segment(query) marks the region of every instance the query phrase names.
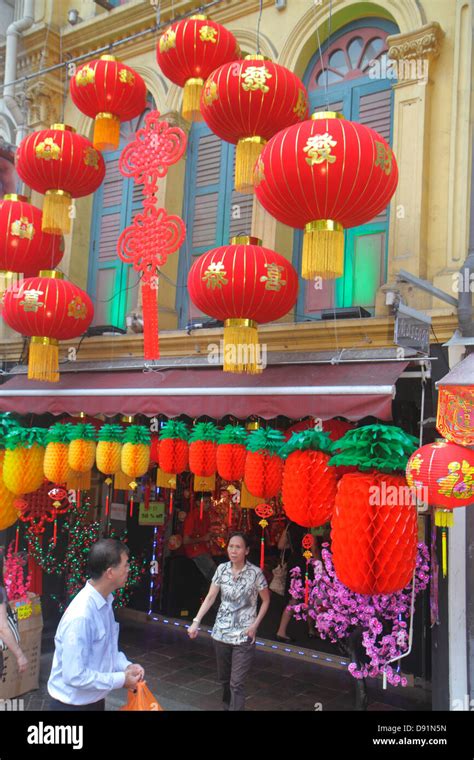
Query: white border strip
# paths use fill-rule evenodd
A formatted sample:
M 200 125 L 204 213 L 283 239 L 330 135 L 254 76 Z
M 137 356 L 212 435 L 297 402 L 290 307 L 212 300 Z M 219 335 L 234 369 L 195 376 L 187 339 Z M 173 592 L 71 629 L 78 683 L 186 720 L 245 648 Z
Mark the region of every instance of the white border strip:
M 69 397 L 73 396 L 92 397 L 143 396 L 261 396 L 269 395 L 314 396 L 327 395 L 332 396 L 351 395 L 388 395 L 395 397 L 395 385 L 373 386 L 301 386 L 259 387 L 230 387 L 154 388 L 130 388 L 126 387 L 114 388 L 97 388 L 51 389 L 43 390 L 39 389 L 5 390 L 0 385 L 0 397 Z

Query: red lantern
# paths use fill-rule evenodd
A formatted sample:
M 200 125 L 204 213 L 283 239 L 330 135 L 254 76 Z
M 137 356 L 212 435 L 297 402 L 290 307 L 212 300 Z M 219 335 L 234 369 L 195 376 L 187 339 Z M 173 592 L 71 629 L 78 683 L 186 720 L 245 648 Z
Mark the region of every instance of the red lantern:
M 197 14 L 169 26 L 160 38 L 157 50 L 157 62 L 165 76 L 180 87 L 184 87 L 182 111 L 183 117 L 190 121 L 201 121 L 200 98 L 204 81 L 217 67 L 240 57 L 240 50 L 234 35 L 221 25 L 211 20 L 204 14 Z
M 235 189 L 243 193 L 253 192 L 253 172 L 255 163 L 267 141 L 279 131 L 296 124 L 307 118 L 308 113 L 307 92 L 302 82 L 293 72 L 259 55 L 247 55 L 244 60 L 222 65 L 210 75 L 205 83 L 201 100 L 201 111 L 204 119 L 212 131 L 222 139 L 237 144 L 235 174 Z
M 331 519 L 333 511 L 337 487 L 337 479 L 336 468 L 329 466 L 330 439 L 327 435 L 315 429 L 295 433 L 280 454 L 285 458 L 282 488 L 282 499 L 285 512 L 291 520 L 304 527 L 318 527 L 323 525 Z
M 8 288 L 4 296 L 3 318 L 10 327 L 23 335 L 31 336 L 28 373 L 29 379 L 53 382 L 59 381 L 58 362 L 58 341 L 75 338 L 83 334 L 91 323 L 94 311 L 92 303 L 88 295 L 74 284 L 62 279 L 63 275 L 56 271 L 40 271 L 40 276 L 24 279 L 18 288 Z
M 217 426 L 210 422 L 200 422 L 195 425 L 191 433 L 189 440 L 189 469 L 195 476 L 206 478 L 213 476 L 217 469 L 216 459 L 218 432 Z
M 256 430 L 250 434 L 247 443 L 247 454 L 244 473 L 244 483 L 250 494 L 259 498 L 269 499 L 277 496 L 281 488 L 283 468 L 283 460 L 279 453 L 284 442 L 284 436 L 280 431 L 270 428 Z
M 42 220 L 42 211 L 31 204 L 25 196 L 14 194 L 7 194 L 0 202 L 0 270 L 10 272 L 21 273 L 26 277 L 35 276 L 40 269 L 53 269 L 61 260 L 64 250 L 64 242 L 62 236 L 48 234 L 43 232 L 41 228 Z
M 217 470 L 220 477 L 227 481 L 241 480 L 244 476 L 245 463 L 247 454 L 246 447 L 247 432 L 242 426 L 226 425 L 219 435 L 216 458 Z
M 451 510 L 457 507 L 466 507 L 474 502 L 474 451 L 463 446 L 440 439 L 434 443 L 426 445 L 417 450 L 409 459 L 406 472 L 408 485 L 420 490 L 423 499 L 431 505 Z
M 282 317 L 292 309 L 297 298 L 298 276 L 291 263 L 278 253 L 263 247 L 258 239 L 249 237 L 237 237 L 231 239 L 231 244 L 213 249 L 200 256 L 191 268 L 188 277 L 188 288 L 191 300 L 201 311 L 224 321 L 224 371 L 258 373 L 262 371 L 261 363 L 257 361 L 258 342 L 257 323 L 267 322 Z
M 104 55 L 99 58 L 80 66 L 70 82 L 71 99 L 80 111 L 95 120 L 93 142 L 94 147 L 99 150 L 113 150 L 118 148 L 120 140 L 120 121 L 128 121 L 140 115 L 146 108 L 146 86 L 141 76 L 130 67 L 120 62 L 112 55 Z
M 383 137 L 369 127 L 347 120 L 340 114 L 326 112 L 313 114 L 311 119 L 276 134 L 264 149 L 255 168 L 255 190 L 258 200 L 270 214 L 283 223 L 296 228 L 304 228 L 302 276 L 307 280 L 319 276 L 337 278 L 343 274 L 344 237 L 343 230 L 371 220 L 385 208 L 395 192 L 398 180 L 398 170 L 394 155 Z
M 42 227 L 43 231 L 54 234 L 66 233 L 70 232 L 70 214 L 71 198 L 84 196 L 94 192 L 101 184 L 105 175 L 105 164 L 101 154 L 97 151 L 86 137 L 75 133 L 74 129 L 64 124 L 53 124 L 51 128 L 32 133 L 22 140 L 16 155 L 16 167 L 20 178 L 36 191 L 46 195 L 44 203 Z
M 417 540 L 417 510 L 410 498 L 400 498 L 408 490 L 404 476 L 390 474 L 357 472 L 345 475 L 339 482 L 335 503 L 331 534 L 334 565 L 339 580 L 354 592 L 367 595 L 390 594 L 405 587 L 412 576 L 416 562 Z

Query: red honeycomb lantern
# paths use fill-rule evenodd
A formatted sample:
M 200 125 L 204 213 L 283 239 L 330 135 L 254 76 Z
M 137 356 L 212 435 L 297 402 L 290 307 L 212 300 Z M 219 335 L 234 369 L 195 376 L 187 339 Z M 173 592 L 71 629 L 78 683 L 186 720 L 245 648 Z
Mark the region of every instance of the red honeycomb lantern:
M 219 65 L 238 59 L 240 55 L 239 46 L 233 34 L 221 25 L 211 20 L 204 14 L 198 14 L 172 24 L 167 28 L 160 38 L 157 50 L 157 62 L 165 76 L 180 87 L 184 87 L 182 111 L 183 117 L 190 121 L 201 121 L 200 98 L 204 81 Z
M 215 474 L 216 470 L 216 459 L 218 432 L 217 428 L 213 423 L 207 422 L 196 423 L 191 433 L 189 440 L 189 469 L 195 476 L 207 478 Z
M 281 453 L 285 459 L 282 488 L 282 500 L 285 512 L 292 521 L 305 528 L 322 526 L 332 518 L 337 488 L 337 476 L 336 469 L 329 465 L 331 441 L 327 435 L 313 429 L 294 434 Z
M 42 381 L 55 382 L 59 381 L 58 360 L 58 340 L 73 339 L 83 334 L 91 323 L 94 311 L 92 303 L 88 295 L 78 287 L 70 282 L 62 279 L 63 275 L 56 271 L 43 270 L 38 277 L 25 278 L 18 287 L 11 287 L 6 290 L 4 297 L 3 318 L 10 327 L 23 335 L 31 337 L 29 357 L 28 378 Z
M 342 115 L 332 112 L 314 113 L 311 119 L 277 133 L 265 147 L 255 167 L 255 192 L 260 203 L 276 219 L 292 227 L 304 228 L 302 275 L 306 280 L 319 276 L 337 278 L 343 274 L 344 241 L 343 230 L 371 220 L 385 208 L 395 192 L 398 180 L 398 168 L 391 149 L 382 136 L 367 126 L 346 120 Z
M 131 68 L 117 60 L 114 55 L 104 55 L 99 58 L 80 66 L 70 82 L 71 99 L 80 111 L 95 120 L 93 142 L 94 147 L 99 150 L 112 150 L 118 148 L 120 139 L 120 121 L 128 121 L 140 115 L 146 108 L 146 86 L 141 76 Z
M 160 445 L 159 446 L 159 467 L 163 472 L 173 474 L 179 474 L 188 469 L 188 462 L 189 448 L 188 443 L 189 431 L 185 423 L 174 420 L 169 420 L 162 428 L 159 434 Z
M 63 255 L 64 249 L 64 242 L 62 236 L 49 234 L 42 231 L 42 211 L 31 204 L 25 196 L 14 194 L 7 194 L 0 202 L 0 270 L 8 272 L 21 273 L 26 277 L 37 275 L 40 269 L 52 269 L 58 265 Z
M 253 192 L 253 172 L 255 163 L 267 141 L 279 131 L 296 124 L 307 118 L 308 113 L 307 92 L 301 80 L 290 70 L 259 55 L 248 55 L 244 60 L 222 65 L 210 75 L 205 83 L 201 100 L 201 111 L 204 119 L 211 130 L 223 140 L 236 144 L 235 189 L 243 193 Z
M 244 477 L 245 463 L 247 453 L 246 448 L 247 433 L 244 427 L 231 425 L 226 425 L 219 434 L 216 459 L 217 471 L 220 477 L 227 481 L 231 481 L 240 480 Z
M 406 479 L 400 475 L 355 472 L 347 474 L 339 481 L 334 510 L 331 535 L 334 566 L 339 580 L 354 592 L 367 595 L 389 594 L 404 588 L 412 577 L 416 562 L 417 540 L 417 510 L 410 498 L 400 498 L 407 493 Z
M 262 371 L 261 364 L 257 361 L 258 343 L 257 323 L 267 322 L 282 317 L 292 309 L 297 298 L 298 278 L 295 269 L 283 256 L 261 245 L 261 240 L 249 237 L 232 238 L 230 245 L 215 248 L 200 256 L 192 266 L 188 275 L 188 288 L 191 300 L 200 310 L 224 322 L 224 371 L 258 373 Z
M 271 428 L 255 430 L 249 435 L 247 446 L 247 454 L 244 473 L 244 483 L 250 494 L 259 498 L 269 499 L 277 496 L 281 488 L 283 468 L 283 460 L 279 453 L 284 441 L 284 435 L 279 431 Z
M 42 225 L 43 231 L 53 234 L 70 233 L 70 220 L 72 216 L 71 199 L 81 197 L 94 192 L 101 184 L 105 175 L 105 164 L 101 154 L 97 151 L 86 137 L 75 133 L 74 129 L 64 124 L 53 124 L 51 128 L 32 133 L 22 140 L 16 155 L 16 167 L 20 178 L 36 191 L 45 194 Z

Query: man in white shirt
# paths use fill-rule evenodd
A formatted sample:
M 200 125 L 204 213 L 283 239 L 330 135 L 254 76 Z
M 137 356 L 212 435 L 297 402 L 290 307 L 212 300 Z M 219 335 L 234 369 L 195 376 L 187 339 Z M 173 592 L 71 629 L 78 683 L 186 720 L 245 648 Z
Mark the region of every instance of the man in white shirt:
M 125 585 L 129 571 L 129 551 L 126 545 L 114 539 L 101 539 L 93 545 L 88 558 L 90 578 L 69 605 L 61 619 L 55 637 L 55 651 L 50 677 L 48 681 L 48 691 L 51 698 L 49 710 L 84 711 L 99 711 L 105 709 L 105 698 L 110 691 L 124 687 L 131 689 L 144 677 L 144 669 L 140 665 L 129 662 L 124 654 L 118 650 L 119 625 L 115 620 L 112 607 L 113 592 Z

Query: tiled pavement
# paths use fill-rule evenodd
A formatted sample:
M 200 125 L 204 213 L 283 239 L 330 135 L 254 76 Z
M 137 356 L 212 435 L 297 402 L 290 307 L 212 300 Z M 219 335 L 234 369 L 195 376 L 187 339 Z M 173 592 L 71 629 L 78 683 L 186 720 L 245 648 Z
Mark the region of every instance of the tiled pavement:
M 158 624 L 143 624 L 128 620 L 121 623 L 120 646 L 130 660 L 141 663 L 145 669 L 147 684 L 165 710 L 178 711 L 213 711 L 221 709 L 221 688 L 217 680 L 214 655 L 211 640 L 203 637 L 190 642 L 183 629 L 171 629 Z M 347 672 L 264 652 L 258 649 L 253 668 L 247 681 L 246 696 L 246 709 L 257 711 L 314 711 L 316 703 L 321 703 L 323 711 L 350 711 L 354 709 L 354 680 Z M 429 695 L 419 688 L 391 688 L 383 692 L 380 682 L 369 684 L 369 710 L 431 710 Z M 48 700 L 46 685 L 52 663 L 53 643 L 51 634 L 44 637 L 39 690 L 23 696 L 26 710 L 47 710 Z M 126 690 L 115 690 L 106 700 L 106 709 L 113 712 L 126 702 Z

